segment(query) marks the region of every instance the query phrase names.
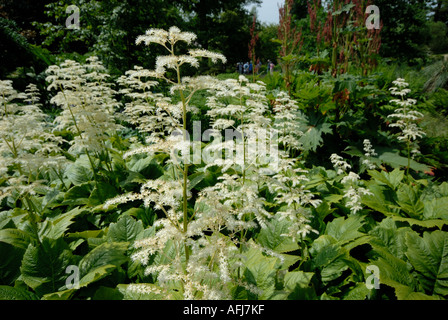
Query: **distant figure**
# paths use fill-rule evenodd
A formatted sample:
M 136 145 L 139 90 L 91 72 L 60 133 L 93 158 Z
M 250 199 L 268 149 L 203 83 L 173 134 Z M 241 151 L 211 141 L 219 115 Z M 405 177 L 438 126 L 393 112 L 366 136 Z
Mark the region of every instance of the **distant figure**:
M 249 64 L 247 61 L 244 65 L 244 74 L 248 74 L 249 72 Z
M 260 60 L 258 59 L 257 63 L 255 67 L 255 70 L 256 74 L 259 74 L 259 72 L 261 68 L 262 64 Z
M 269 66 L 270 74 L 273 75 L 275 65 L 273 64 L 275 63 L 270 62 Z
M 271 60 L 268 60 L 267 65 L 267 75 L 268 73 L 269 75 L 270 71 Z
M 253 65 L 251 61 L 249 64 L 249 73 L 250 75 L 253 71 Z
M 238 68 L 239 74 L 243 74 L 243 63 L 241 62 L 238 63 Z

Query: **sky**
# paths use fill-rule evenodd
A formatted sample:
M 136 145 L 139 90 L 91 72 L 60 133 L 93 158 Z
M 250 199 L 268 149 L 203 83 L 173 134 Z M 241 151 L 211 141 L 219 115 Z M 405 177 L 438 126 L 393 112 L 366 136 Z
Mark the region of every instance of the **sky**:
M 278 23 L 279 21 L 279 6 L 284 4 L 284 0 L 262 0 L 262 2 L 261 7 L 257 7 L 258 17 L 259 21 L 266 23 Z M 250 5 L 249 8 L 250 9 L 255 5 Z

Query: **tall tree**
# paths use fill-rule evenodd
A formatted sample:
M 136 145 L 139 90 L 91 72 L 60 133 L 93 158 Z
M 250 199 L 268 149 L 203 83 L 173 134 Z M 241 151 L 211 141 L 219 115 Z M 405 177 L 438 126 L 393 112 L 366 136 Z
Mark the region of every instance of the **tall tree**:
M 262 0 L 183 0 L 182 9 L 191 17 L 191 21 L 188 27 L 198 35 L 198 42 L 203 48 L 221 52 L 226 55 L 229 63 L 233 63 L 245 58 L 247 58 L 247 44 L 249 40 L 249 29 L 252 21 L 252 17 L 246 7 L 251 4 L 260 4 Z
M 381 16 L 381 20 L 383 24 L 382 37 L 382 46 L 380 52 L 382 56 L 398 58 L 404 60 L 411 61 L 417 58 L 423 58 L 425 55 L 425 45 L 427 41 L 429 32 L 428 26 L 429 8 L 427 0 L 374 0 L 375 4 L 380 8 Z
M 440 21 L 448 25 L 448 0 L 434 0 L 433 8 L 434 20 L 436 22 Z

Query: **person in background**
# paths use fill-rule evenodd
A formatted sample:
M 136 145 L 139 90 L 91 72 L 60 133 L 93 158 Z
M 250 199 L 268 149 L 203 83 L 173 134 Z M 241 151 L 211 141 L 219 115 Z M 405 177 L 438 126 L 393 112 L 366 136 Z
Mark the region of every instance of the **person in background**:
M 273 75 L 275 65 L 273 64 L 275 63 L 270 62 L 269 66 L 270 74 Z
M 247 61 L 244 65 L 244 74 L 248 74 L 249 72 L 249 64 Z
M 259 74 L 262 64 L 259 58 L 257 61 L 256 67 L 255 65 L 255 70 L 256 74 Z
M 240 62 L 238 64 L 238 70 L 239 74 L 243 74 L 243 64 L 244 63 Z

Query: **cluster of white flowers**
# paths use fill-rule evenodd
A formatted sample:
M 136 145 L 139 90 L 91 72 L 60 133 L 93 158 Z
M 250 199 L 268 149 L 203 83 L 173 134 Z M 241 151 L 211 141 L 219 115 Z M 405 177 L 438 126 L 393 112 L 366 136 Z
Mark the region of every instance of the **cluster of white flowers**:
M 346 187 L 346 189 L 343 197 L 347 199 L 346 206 L 350 209 L 351 213 L 355 214 L 359 211 L 363 209 L 361 201 L 362 196 L 367 195 L 372 195 L 372 193 L 367 189 L 363 187 L 359 186 L 360 182 L 360 176 L 357 174 L 351 171 L 346 175 L 346 171 L 352 167 L 341 157 L 335 154 L 332 154 L 330 159 L 337 170 L 337 175 L 344 174 L 344 176 L 340 182 Z M 364 141 L 366 153 L 366 156 L 372 156 L 375 154 L 371 146 L 370 142 Z
M 371 158 L 374 157 L 378 156 L 369 139 L 365 139 L 363 142 L 364 148 L 364 155 L 366 158 L 361 162 L 370 170 L 372 170 L 376 168 L 377 166 L 373 163 L 371 162 Z
M 296 166 L 296 160 L 283 157 L 277 174 L 273 176 L 268 186 L 271 191 L 276 193 L 275 201 L 280 205 L 285 205 L 277 213 L 282 221 L 284 219 L 289 222 L 288 234 L 282 236 L 292 237 L 293 241 L 302 241 L 311 232 L 318 234 L 318 231 L 313 229 L 310 225 L 311 219 L 311 211 L 307 206 L 311 205 L 316 208 L 323 202 L 318 199 L 314 199 L 314 195 L 304 185 L 310 180 L 305 176 L 308 171 Z
M 58 92 L 52 97 L 51 102 L 61 107 L 62 111 L 60 115 L 56 117 L 55 122 L 56 124 L 55 131 L 60 131 L 67 130 L 74 134 L 74 139 L 70 142 L 71 146 L 70 151 L 80 153 L 86 150 L 95 151 L 103 150 L 105 141 L 122 127 L 118 125 L 114 116 L 115 111 L 119 104 L 114 97 L 115 92 L 109 83 L 105 81 L 109 76 L 97 57 L 89 57 L 86 65 L 82 65 L 77 62 L 68 59 L 59 66 L 51 66 L 46 70 L 47 75 L 46 79 L 49 83 L 48 90 L 55 90 Z
M 299 129 L 299 124 L 298 120 L 300 116 L 298 109 L 298 105 L 296 101 L 292 100 L 287 93 L 282 91 L 278 95 L 275 100 L 275 104 L 273 109 L 274 113 L 274 128 L 278 130 L 279 142 L 285 146 L 289 149 L 299 150 L 302 148 L 302 144 L 300 142 L 300 137 L 304 134 Z
M 198 68 L 200 58 L 209 58 L 215 63 L 219 61 L 226 62 L 225 56 L 202 49 L 192 49 L 183 55 L 175 55 L 175 44 L 180 41 L 190 44 L 197 38 L 194 34 L 180 31 L 176 26 L 167 30 L 151 29 L 137 39 L 137 44 L 143 43 L 147 45 L 156 43 L 166 48 L 169 55 L 157 57 L 155 71 L 150 71 L 137 66 L 118 80 L 122 88 L 120 92 L 127 98 L 124 111 L 129 122 L 137 126 L 140 131 L 148 134 L 144 145 L 131 150 L 123 156 L 128 157 L 138 153 L 152 153 L 160 152 L 172 155 L 168 163 L 173 169 L 173 175 L 149 181 L 142 185 L 140 193 L 121 196 L 108 200 L 104 206 L 110 206 L 129 201 L 139 200 L 164 214 L 154 224 L 155 232 L 153 236 L 134 242 L 135 252 L 131 258 L 147 266 L 150 256 L 157 255 L 164 258 L 156 265 L 148 265 L 145 272 L 156 276 L 158 286 L 156 292 L 168 292 L 174 282 L 178 283 L 184 299 L 202 298 L 209 299 L 220 299 L 229 297 L 225 284 L 231 280 L 231 272 L 228 261 L 237 254 L 236 248 L 230 239 L 225 240 L 220 233 L 224 228 L 232 234 L 257 225 L 251 219 L 263 224 L 266 219 L 267 212 L 264 208 L 263 198 L 259 198 L 256 186 L 249 184 L 242 186 L 240 180 L 224 174 L 219 183 L 212 187 L 204 189 L 199 196 L 193 218 L 185 214 L 186 198 L 191 197 L 187 178 L 188 170 L 188 162 L 177 161 L 179 154 L 181 158 L 189 155 L 189 151 L 193 144 L 189 140 L 186 121 L 188 112 L 194 112 L 198 109 L 191 105 L 191 99 L 198 90 L 210 90 L 222 92 L 224 88 L 229 91 L 234 84 L 226 83 L 209 76 L 181 77 L 181 67 L 185 64 Z M 181 101 L 175 103 L 173 98 L 152 92 L 157 83 L 153 78 L 164 80 L 170 85 L 170 94 L 174 97 L 179 96 Z M 227 128 L 235 124 L 235 119 L 217 119 L 214 125 L 215 129 Z M 128 288 L 137 292 L 154 292 L 154 286 L 137 285 Z M 261 91 L 264 87 L 246 84 L 244 90 Z M 174 70 L 177 77 L 171 80 L 167 73 L 167 69 Z M 253 101 L 247 101 L 247 105 L 256 110 L 259 106 Z M 262 118 L 263 109 L 258 112 L 258 121 Z M 172 254 L 167 254 L 167 247 L 173 247 Z M 221 285 L 216 286 L 216 279 L 220 279 Z M 219 165 L 220 156 L 215 163 Z
M 348 208 L 350 208 L 351 212 L 354 214 L 363 209 L 362 205 L 361 204 L 361 197 L 365 195 L 373 195 L 370 191 L 362 187 L 354 188 L 356 187 L 350 186 L 349 190 L 345 192 L 344 196 L 347 200 L 346 204 Z
M 396 86 L 391 88 L 390 87 L 391 94 L 397 96 L 401 97 L 401 99 L 394 99 L 390 101 L 399 106 L 394 113 L 388 116 L 388 118 L 395 119 L 396 121 L 388 125 L 391 127 L 397 127 L 402 131 L 398 136 L 398 140 L 407 143 L 410 149 L 412 143 L 412 149 L 409 153 L 415 154 L 419 153 L 416 140 L 423 137 L 425 133 L 418 125 L 418 121 L 423 118 L 424 115 L 420 112 L 410 109 L 418 102 L 414 99 L 404 97 L 412 91 L 408 88 L 409 84 L 403 79 L 399 78 L 392 83 Z
M 136 251 L 131 258 L 147 266 L 145 272 L 156 277 L 158 286 L 130 285 L 129 290 L 157 294 L 161 292 L 169 293 L 174 284 L 184 299 L 221 299 L 230 297 L 229 281 L 259 293 L 258 289 L 245 282 L 241 276 L 235 277 L 236 269 L 244 265 L 242 253 L 238 248 L 249 245 L 245 235 L 254 228 L 268 228 L 275 213 L 267 211 L 266 200 L 259 191 L 268 188 L 285 210 L 279 213 L 281 219 L 287 219 L 291 224 L 287 235 L 300 242 L 309 232 L 318 232 L 310 227 L 311 211 L 307 206 L 319 206 L 321 201 L 314 198 L 313 194 L 305 188 L 306 172 L 298 167 L 294 161 L 286 156 L 287 152 L 278 157 L 278 149 L 265 147 L 280 144 L 298 150 L 300 134 L 296 129 L 295 121 L 299 115 L 297 105 L 285 92 L 278 95 L 274 122 L 267 115 L 269 108 L 265 84 L 261 82 L 251 83 L 244 75 L 236 79 L 219 80 L 211 76 L 181 77 L 181 68 L 184 63 L 197 68 L 200 58 L 209 58 L 213 62 L 226 61 L 224 56 L 201 49 L 192 49 L 185 55 L 175 55 L 175 44 L 180 41 L 190 44 L 196 39 L 194 35 L 172 26 L 169 31 L 151 29 L 137 39 L 137 44 L 156 43 L 166 48 L 170 55 L 158 57 L 154 72 L 138 67 L 119 79 L 122 88 L 120 92 L 128 99 L 124 110 L 129 122 L 135 124 L 141 132 L 147 132 L 146 145 L 130 150 L 124 157 L 130 157 L 135 154 L 163 152 L 172 156 L 168 163 L 173 172 L 155 180 L 151 180 L 144 184 L 138 194 L 129 194 L 108 200 L 106 206 L 138 200 L 164 214 L 154 224 L 154 236 L 134 242 Z M 188 178 L 188 163 L 176 161 L 174 155 L 186 156 L 194 145 L 187 137 L 187 112 L 194 112 L 196 108 L 190 105 L 192 97 L 199 90 L 208 90 L 207 113 L 211 120 L 212 128 L 206 131 L 215 139 L 203 148 L 206 154 L 218 154 L 202 168 L 196 168 L 199 174 L 217 166 L 222 171 L 216 183 L 200 190 L 194 204 L 194 212 L 186 214 L 187 201 L 191 196 Z M 174 98 L 151 92 L 158 83 L 150 78 L 159 78 L 169 83 L 171 96 L 180 98 L 180 103 L 174 103 Z M 260 248 L 264 253 L 276 257 L 282 261 L 283 257 L 270 249 Z M 222 130 L 233 131 L 233 136 L 219 139 Z M 154 254 L 160 260 L 157 264 L 147 265 Z M 176 79 L 168 78 L 167 69 L 175 70 Z M 282 131 L 281 139 L 276 133 Z
M 177 26 L 172 26 L 168 31 L 161 29 L 154 28 L 146 31 L 145 35 L 141 35 L 137 37 L 136 42 L 137 45 L 143 43 L 148 46 L 152 43 L 156 43 L 160 45 L 165 46 L 169 43 L 173 45 L 180 41 L 187 42 L 185 43 L 191 44 L 198 37 L 194 33 L 188 32 L 182 32 Z
M 214 64 L 219 60 L 226 64 L 226 58 L 221 54 L 208 51 L 209 50 L 197 49 L 189 50 L 188 55 L 175 55 L 175 45 L 180 41 L 190 44 L 198 37 L 193 33 L 189 32 L 183 32 L 177 27 L 173 26 L 167 31 L 160 29 L 148 29 L 145 34 L 137 37 L 136 44 L 144 43 L 145 45 L 149 45 L 152 43 L 156 43 L 163 46 L 169 51 L 170 55 L 164 56 L 159 56 L 156 61 L 156 67 L 154 72 L 152 75 L 158 78 L 166 79 L 165 76 L 166 69 L 172 69 L 178 72 L 180 67 L 185 64 L 188 64 L 194 67 L 199 67 L 199 62 L 198 58 L 210 58 Z
M 5 175 L 12 172 L 12 176 L 8 180 L 7 185 L 1 188 L 1 199 L 16 191 L 20 194 L 26 194 L 32 192 L 33 188 L 42 184 L 44 180 L 37 180 L 40 173 L 47 170 L 51 176 L 60 168 L 64 167 L 66 160 L 61 154 L 60 146 L 64 141 L 62 137 L 54 135 L 51 131 L 52 127 L 47 117 L 41 109 L 39 91 L 34 84 L 29 84 L 24 93 L 19 93 L 14 89 L 10 80 L 0 81 L 0 174 Z
M 180 128 L 182 115 L 181 110 L 178 104 L 173 104 L 171 98 L 151 91 L 159 83 L 153 80 L 153 75 L 149 70 L 136 66 L 133 70 L 127 71 L 125 76 L 120 77 L 117 81 L 122 88 L 119 92 L 125 95 L 130 100 L 125 103 L 124 112 L 127 116 L 126 120 L 137 127 L 140 132 L 151 134 L 151 139 L 157 138 L 162 139 L 177 128 Z
M 332 154 L 330 157 L 330 159 L 337 172 L 338 175 L 345 173 L 348 169 L 351 169 L 351 165 L 350 165 L 340 156 L 336 154 Z

